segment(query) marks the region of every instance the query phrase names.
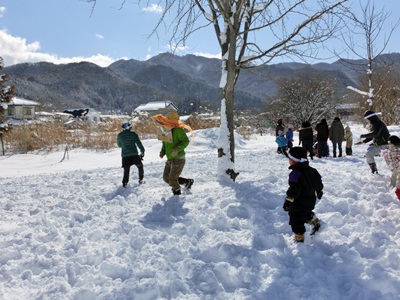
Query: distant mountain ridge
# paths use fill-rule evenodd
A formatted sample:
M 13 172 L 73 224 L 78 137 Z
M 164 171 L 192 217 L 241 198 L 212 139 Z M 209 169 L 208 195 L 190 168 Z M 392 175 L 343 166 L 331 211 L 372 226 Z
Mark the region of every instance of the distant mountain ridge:
M 125 112 L 130 113 L 139 105 L 147 102 L 165 100 L 174 102 L 179 107 L 185 110 L 195 110 L 202 106 L 206 106 L 212 109 L 218 108 L 220 104 L 220 96 L 219 85 L 221 74 L 221 64 L 220 60 L 191 55 L 179 56 L 169 53 L 163 53 L 146 61 L 130 60 L 119 60 L 105 68 L 86 62 L 57 65 L 45 62 L 33 63 L 26 63 L 5 67 L 3 71 L 10 76 L 9 84 L 16 84 L 16 96 L 41 102 L 45 111 L 89 107 L 104 113 L 117 112 Z M 238 109 L 246 109 L 260 110 L 265 104 L 267 97 L 273 97 L 277 92 L 276 79 L 298 72 L 309 72 L 310 68 L 317 70 L 328 75 L 339 84 L 339 88 L 343 90 L 349 85 L 356 85 L 356 78 L 361 72 L 365 72 L 366 64 L 361 64 L 358 71 L 351 69 L 340 60 L 331 64 L 321 63 L 310 65 L 299 63 L 282 63 L 258 68 L 253 71 L 242 70 L 236 87 L 235 104 Z M 382 59 L 389 58 L 396 63 L 396 68 L 400 70 L 400 53 L 382 55 Z

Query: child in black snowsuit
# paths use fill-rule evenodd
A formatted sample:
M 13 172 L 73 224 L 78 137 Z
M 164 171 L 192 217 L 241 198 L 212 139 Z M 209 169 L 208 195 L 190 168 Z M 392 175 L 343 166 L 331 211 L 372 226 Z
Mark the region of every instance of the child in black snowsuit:
M 317 170 L 309 166 L 306 150 L 301 147 L 294 147 L 288 153 L 291 172 L 289 176 L 289 187 L 287 191 L 283 209 L 289 213 L 289 223 L 295 236 L 295 240 L 298 242 L 304 242 L 304 234 L 306 230 L 304 224 L 307 223 L 312 226 L 311 235 L 318 231 L 320 227 L 319 221 L 312 210 L 314 209 L 316 202 L 316 198 L 321 199 L 323 192 L 323 185 L 321 177 Z

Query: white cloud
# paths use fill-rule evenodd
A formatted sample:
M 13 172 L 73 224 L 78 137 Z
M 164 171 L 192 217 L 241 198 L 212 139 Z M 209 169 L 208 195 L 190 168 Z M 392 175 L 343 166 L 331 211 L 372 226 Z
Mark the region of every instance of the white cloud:
M 61 58 L 56 55 L 47 53 L 39 52 L 40 48 L 40 44 L 38 41 L 28 44 L 25 38 L 11 36 L 6 30 L 0 30 L 0 43 L 1 55 L 4 61 L 5 66 L 28 62 L 31 63 L 44 61 L 56 64 L 62 64 L 85 61 L 94 63 L 102 67 L 106 67 L 115 61 L 115 59 L 101 54 L 97 54 L 90 57 L 84 57 L 80 56 L 69 58 Z
M 222 55 L 221 53 L 215 54 L 206 53 L 202 52 L 197 52 L 193 53 L 193 55 L 200 56 L 208 58 L 212 58 L 221 59 Z
M 166 48 L 170 51 L 175 52 L 186 52 L 190 49 L 186 46 L 182 46 L 169 44 Z
M 6 7 L 4 7 L 0 6 L 0 17 L 3 17 L 3 13 L 6 11 Z
M 170 44 L 165 47 L 166 48 L 170 51 L 176 53 L 178 52 L 182 54 L 186 54 L 190 53 L 197 56 L 200 56 L 208 58 L 214 58 L 221 59 L 221 52 L 217 54 L 206 53 L 202 52 L 191 52 L 189 47 L 187 46 L 178 46 Z
M 156 4 L 151 4 L 151 5 L 144 8 L 143 9 L 144 12 L 150 12 L 161 13 L 163 12 L 163 8 L 160 5 Z
M 104 36 L 100 34 L 95 34 L 95 37 L 98 39 L 104 39 Z

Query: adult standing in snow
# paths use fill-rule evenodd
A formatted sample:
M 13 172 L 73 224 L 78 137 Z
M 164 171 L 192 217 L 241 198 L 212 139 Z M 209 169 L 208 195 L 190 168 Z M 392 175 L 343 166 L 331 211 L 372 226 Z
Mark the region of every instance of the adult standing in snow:
M 342 123 L 341 122 L 339 117 L 335 117 L 331 125 L 329 133 L 329 137 L 332 143 L 333 149 L 333 157 L 337 157 L 336 153 L 338 152 L 336 150 L 338 147 L 339 153 L 338 157 L 342 157 L 342 143 L 344 139 L 344 128 Z
M 167 159 L 163 173 L 163 180 L 171 186 L 174 195 L 181 195 L 181 190 L 180 185 L 184 185 L 188 189 L 190 189 L 194 182 L 194 180 L 180 177 L 186 162 L 185 157 L 185 149 L 189 144 L 189 140 L 183 128 L 185 128 L 192 131 L 190 127 L 179 120 L 178 112 L 174 111 L 166 117 L 162 115 L 157 115 L 152 118 L 156 123 L 156 124 L 168 130 L 165 134 L 159 136 L 159 138 L 162 142 L 162 147 L 159 155 L 161 159 L 166 155 Z
M 309 121 L 304 121 L 301 126 L 299 130 L 299 145 L 301 144 L 304 149 L 309 152 L 310 156 L 312 160 L 314 155 L 313 142 L 314 144 L 313 137 L 313 130 Z
M 289 175 L 289 187 L 287 191 L 283 209 L 289 213 L 289 223 L 291 226 L 292 231 L 295 235 L 295 241 L 300 242 L 304 242 L 304 234 L 306 231 L 304 224 L 306 223 L 312 226 L 311 235 L 318 231 L 320 227 L 319 219 L 315 217 L 313 210 L 315 206 L 317 198 L 321 200 L 323 193 L 323 185 L 321 177 L 317 170 L 309 166 L 306 150 L 301 147 L 293 147 L 288 153 L 291 173 Z
M 123 123 L 122 126 L 123 130 L 118 134 L 117 139 L 117 145 L 121 148 L 122 166 L 124 173 L 122 183 L 123 187 L 126 187 L 129 181 L 130 167 L 135 164 L 138 169 L 139 177 L 139 184 L 144 183 L 144 169 L 142 161 L 144 156 L 145 150 L 137 133 L 131 130 L 132 127 L 130 123 Z M 141 150 L 139 155 L 138 148 Z
M 283 120 L 284 119 L 279 119 L 277 122 L 276 128 L 275 129 L 276 133 L 275 136 L 278 137 L 280 131 L 284 132 L 284 125 L 285 127 Z M 279 146 L 278 145 L 277 152 L 278 154 L 282 153 L 282 152 Z
M 317 137 L 318 147 L 317 154 L 319 158 L 328 156 L 328 146 L 327 142 L 329 137 L 329 128 L 327 122 L 325 118 L 323 118 L 316 126 L 315 130 L 317 131 Z
M 396 188 L 395 192 L 397 196 L 399 201 L 400 201 L 400 139 L 399 137 L 395 135 L 391 135 L 389 138 L 388 145 L 388 149 L 384 150 L 382 154 L 385 159 L 385 160 L 392 172 L 391 181 L 390 186 Z
M 370 167 L 373 174 L 378 172 L 375 160 L 375 156 L 380 154 L 381 150 L 387 149 L 388 142 L 390 135 L 389 131 L 386 126 L 384 122 L 378 118 L 378 114 L 371 110 L 367 110 L 364 114 L 364 118 L 368 120 L 371 125 L 371 133 L 363 134 L 359 137 L 364 140 L 357 143 L 354 145 L 359 145 L 367 143 L 372 142 L 368 148 L 367 152 L 365 156 L 366 160 Z
M 346 143 L 346 155 L 351 157 L 352 153 L 353 135 L 349 126 L 347 125 L 345 128 L 345 134 L 344 138 Z

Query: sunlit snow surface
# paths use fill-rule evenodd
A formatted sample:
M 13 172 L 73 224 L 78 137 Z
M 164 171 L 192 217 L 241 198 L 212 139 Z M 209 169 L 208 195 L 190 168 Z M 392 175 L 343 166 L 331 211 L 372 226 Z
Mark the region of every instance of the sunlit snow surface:
M 195 131 L 195 141 L 187 150 L 187 162 L 182 175 L 195 179 L 193 187 L 179 196 L 172 196 L 170 189 L 161 179 L 165 160 L 159 159 L 160 141 L 145 140 L 145 184 L 139 186 L 136 167 L 132 168 L 130 185 L 125 189 L 121 187 L 122 173 L 119 148 L 100 153 L 83 150 L 69 150 L 67 159 L 61 162 L 65 152 L 0 156 L 0 200 L 1 208 L 0 231 L 0 299 L 185 299 L 360 299 L 400 299 L 400 204 L 390 186 L 390 171 L 381 157 L 377 157 L 379 175 L 372 175 L 363 157 L 368 146 L 353 146 L 354 155 L 350 157 L 315 159 L 309 163 L 323 175 L 324 195 L 314 210 L 323 223 L 321 231 L 311 238 L 307 230 L 305 244 L 294 244 L 287 214 L 282 209 L 289 172 L 287 158 L 276 153 L 275 135 L 254 136 L 250 139 L 236 138 L 236 171 L 241 172 L 236 182 L 223 187 L 216 181 L 218 129 Z M 355 140 L 368 131 L 361 126 L 351 125 Z M 389 127 L 392 134 L 400 134 L 400 127 Z M 299 142 L 295 134 L 295 146 Z

